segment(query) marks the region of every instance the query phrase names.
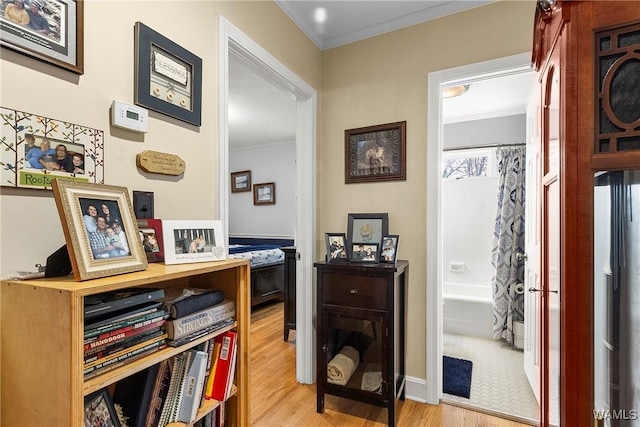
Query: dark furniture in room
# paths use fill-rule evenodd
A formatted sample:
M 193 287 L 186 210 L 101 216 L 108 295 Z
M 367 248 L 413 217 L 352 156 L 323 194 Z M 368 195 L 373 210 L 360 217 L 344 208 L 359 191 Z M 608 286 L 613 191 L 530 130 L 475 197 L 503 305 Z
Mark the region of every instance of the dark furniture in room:
M 281 250 L 285 253 L 284 266 L 284 340 L 288 342 L 289 336 L 289 332 L 296 329 L 296 263 L 297 259 L 295 246 L 290 246 L 288 247 L 282 247 Z
M 405 400 L 405 313 L 408 278 L 408 261 L 403 260 L 393 264 L 340 263 L 318 262 L 314 264 L 317 269 L 317 396 L 317 413 L 324 412 L 325 394 L 356 400 L 388 408 L 388 426 L 395 426 L 397 417 L 396 408 L 399 399 Z M 333 374 L 339 360 L 343 361 L 347 354 L 356 366 L 352 373 L 341 378 Z M 377 379 L 377 383 L 372 386 L 371 379 Z

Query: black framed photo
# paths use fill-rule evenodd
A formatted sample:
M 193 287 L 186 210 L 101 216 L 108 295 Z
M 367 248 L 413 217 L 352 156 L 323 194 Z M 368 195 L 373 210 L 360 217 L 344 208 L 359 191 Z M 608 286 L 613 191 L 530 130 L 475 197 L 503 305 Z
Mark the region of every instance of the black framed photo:
M 231 173 L 231 193 L 244 192 L 249 192 L 252 190 L 251 177 L 251 170 L 245 170 Z
M 325 233 L 325 240 L 327 252 L 326 257 L 327 262 L 345 262 L 349 261 L 347 249 L 346 233 Z
M 348 213 L 347 236 L 348 241 L 352 243 L 372 243 L 381 244 L 383 236 L 388 235 L 388 213 Z
M 122 427 L 116 413 L 111 397 L 106 388 L 104 388 L 90 395 L 85 398 L 84 408 L 85 424 L 88 420 L 90 426 L 111 427 Z
M 351 243 L 351 253 L 350 262 L 363 262 L 378 263 L 379 244 L 375 243 Z
M 140 22 L 135 23 L 135 104 L 154 110 L 172 117 L 197 126 L 201 126 L 202 76 L 202 59 Z
M 0 44 L 10 49 L 81 75 L 84 71 L 83 38 L 84 23 L 83 18 L 83 12 L 84 0 L 42 0 L 38 1 L 14 0 L 11 2 L 2 2 L 3 13 L 0 14 Z
M 385 181 L 406 180 L 406 121 L 398 122 L 345 130 L 345 184 L 356 183 Z
M 385 235 L 382 239 L 379 262 L 384 263 L 396 263 L 398 249 L 399 235 Z
M 253 185 L 253 205 L 266 205 L 275 204 L 275 183 L 271 182 L 272 183 L 262 183 Z

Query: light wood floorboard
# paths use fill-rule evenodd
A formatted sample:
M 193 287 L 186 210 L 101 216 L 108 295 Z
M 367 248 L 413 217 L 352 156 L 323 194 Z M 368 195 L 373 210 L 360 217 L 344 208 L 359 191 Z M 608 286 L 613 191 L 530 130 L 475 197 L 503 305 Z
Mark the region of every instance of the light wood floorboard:
M 256 427 L 274 427 L 278 426 L 305 427 L 328 426 L 369 427 L 385 426 L 387 419 L 386 409 L 372 405 L 327 395 L 325 399 L 325 411 L 321 414 L 316 413 L 316 385 L 299 384 L 296 380 L 295 369 L 295 331 L 291 331 L 288 343 L 283 340 L 283 303 L 275 303 L 256 309 L 252 313 L 251 338 L 250 378 L 251 390 L 251 424 Z M 399 405 L 399 426 L 466 427 L 524 427 L 528 425 L 446 404 L 432 405 L 406 400 Z

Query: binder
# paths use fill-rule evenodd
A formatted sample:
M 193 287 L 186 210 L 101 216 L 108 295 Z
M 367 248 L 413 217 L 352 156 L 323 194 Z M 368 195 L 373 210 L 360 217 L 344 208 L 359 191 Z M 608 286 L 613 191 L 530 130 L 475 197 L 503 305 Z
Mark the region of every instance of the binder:
M 220 354 L 218 359 L 211 397 L 216 400 L 223 401 L 227 398 L 226 393 L 229 382 L 234 380 L 230 376 L 232 369 L 232 358 L 235 359 L 235 355 L 234 348 L 237 344 L 237 333 L 234 331 L 228 331 L 216 337 L 216 342 L 221 342 Z
M 198 409 L 199 409 L 205 380 L 205 374 L 207 366 L 207 353 L 199 350 L 188 350 L 192 353 L 191 362 L 189 368 L 182 386 L 182 402 L 179 411 L 177 421 L 188 423 L 192 423 L 195 419 Z
M 220 341 L 214 341 L 214 345 L 212 351 L 212 361 L 210 371 L 207 379 L 205 397 L 207 399 L 213 399 L 212 395 L 213 385 L 215 379 L 215 375 L 219 358 L 221 343 Z

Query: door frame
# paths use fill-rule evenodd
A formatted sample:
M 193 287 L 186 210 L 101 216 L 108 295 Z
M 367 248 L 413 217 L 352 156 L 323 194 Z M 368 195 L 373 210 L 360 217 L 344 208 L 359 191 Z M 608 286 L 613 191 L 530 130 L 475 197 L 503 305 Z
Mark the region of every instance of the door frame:
M 315 313 L 315 297 L 313 291 L 313 260 L 315 260 L 316 198 L 316 164 L 315 160 L 317 107 L 317 91 L 292 72 L 275 58 L 222 16 L 218 20 L 219 33 L 218 66 L 218 122 L 219 128 L 217 149 L 218 161 L 218 217 L 222 220 L 225 236 L 228 236 L 230 180 L 229 162 L 228 119 L 229 86 L 228 65 L 229 55 L 235 55 L 240 58 L 256 72 L 273 84 L 295 95 L 297 110 L 296 151 L 296 216 L 295 239 L 298 261 L 296 271 L 296 363 L 296 376 L 299 383 L 312 384 L 315 379 L 315 334 L 312 321 Z
M 442 281 L 442 246 L 441 189 L 440 168 L 443 143 L 443 115 L 442 90 L 445 85 L 457 84 L 480 80 L 491 77 L 506 76 L 533 70 L 531 66 L 531 52 L 525 52 L 520 54 L 429 73 L 428 75 L 427 94 L 428 109 L 427 121 L 427 249 L 426 276 L 427 280 L 426 305 L 427 312 L 426 323 L 426 375 L 425 402 L 431 404 L 439 404 L 442 397 L 442 336 L 443 330 L 442 289 L 440 285 Z

